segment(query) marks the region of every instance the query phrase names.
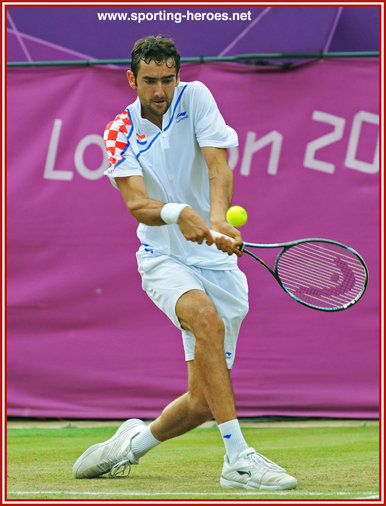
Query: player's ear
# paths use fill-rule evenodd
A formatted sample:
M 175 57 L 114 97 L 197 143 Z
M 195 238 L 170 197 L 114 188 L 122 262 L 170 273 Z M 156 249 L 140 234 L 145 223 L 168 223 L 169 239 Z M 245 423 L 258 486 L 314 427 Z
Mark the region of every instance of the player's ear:
M 131 70 L 127 70 L 127 77 L 130 85 L 134 90 L 137 86 L 136 85 L 136 80 L 134 75 L 132 71 Z
M 176 77 L 176 85 L 178 86 L 180 82 L 180 71 L 179 71 Z

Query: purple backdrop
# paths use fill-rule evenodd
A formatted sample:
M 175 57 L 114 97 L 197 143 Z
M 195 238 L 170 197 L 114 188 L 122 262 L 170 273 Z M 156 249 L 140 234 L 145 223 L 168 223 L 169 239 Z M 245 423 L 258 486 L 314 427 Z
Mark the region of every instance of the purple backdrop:
M 141 289 L 135 262 L 136 224 L 125 209 L 120 195 L 102 174 L 107 162 L 101 146 L 104 126 L 135 98 L 122 69 L 86 68 L 9 69 L 7 80 L 7 359 L 8 415 L 94 418 L 156 417 L 166 403 L 185 391 L 185 366 L 179 333 L 148 299 Z M 370 285 L 361 303 L 346 312 L 327 314 L 302 307 L 283 294 L 269 274 L 245 256 L 239 262 L 249 279 L 251 309 L 242 328 L 233 375 L 239 416 L 283 415 L 294 416 L 378 417 L 379 341 L 379 272 L 378 63 L 377 59 L 323 61 L 303 66 L 292 72 L 264 71 L 241 65 L 227 64 L 183 65 L 182 80 L 201 80 L 210 87 L 227 122 L 239 132 L 240 146 L 228 152 L 235 177 L 235 202 L 247 208 L 250 219 L 241 231 L 247 241 L 276 242 L 311 236 L 327 237 L 345 242 L 359 250 L 369 265 Z M 263 256 L 269 263 L 271 253 Z
M 340 6 L 317 5 L 253 6 L 191 5 L 187 6 L 115 5 L 77 5 L 7 6 L 7 61 L 16 61 L 129 58 L 132 45 L 138 38 L 155 33 L 167 34 L 174 38 L 182 56 L 187 57 L 229 55 L 248 53 L 352 51 L 377 51 L 379 47 L 379 6 L 360 5 Z M 228 21 L 213 19 L 215 15 L 228 15 Z M 137 20 L 127 21 L 133 15 L 137 15 Z M 148 17 L 139 22 L 141 14 Z

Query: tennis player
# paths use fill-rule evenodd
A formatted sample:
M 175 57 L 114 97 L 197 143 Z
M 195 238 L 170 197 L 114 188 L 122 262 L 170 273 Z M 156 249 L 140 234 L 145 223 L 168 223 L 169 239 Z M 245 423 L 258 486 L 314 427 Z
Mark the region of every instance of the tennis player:
M 246 278 L 237 265 L 238 247 L 242 242 L 240 232 L 227 223 L 225 215 L 231 203 L 233 191 L 233 174 L 228 164 L 226 149 L 238 145 L 237 133 L 226 125 L 210 92 L 202 82 L 180 82 L 180 56 L 173 42 L 161 36 L 150 36 L 135 43 L 132 53 L 131 71 L 127 73 L 130 86 L 137 91 L 138 99 L 106 126 L 105 142 L 111 165 L 105 174 L 120 192 L 129 211 L 139 223 L 137 234 L 141 244 L 137 253 L 138 268 L 141 275 L 143 288 L 154 302 L 181 331 L 187 364 L 188 391 L 167 406 L 156 420 L 149 425 L 138 419 L 128 419 L 109 440 L 92 446 L 83 453 L 74 464 L 73 473 L 76 478 L 94 478 L 109 472 L 111 476 L 124 475 L 149 450 L 162 442 L 185 433 L 214 417 L 224 441 L 226 451 L 220 483 L 226 488 L 271 489 L 293 489 L 298 482 L 282 468 L 257 452 L 246 443 L 238 422 L 230 377 L 240 326 L 248 310 L 248 290 Z M 234 242 L 223 238 L 211 239 L 210 228 L 232 237 Z

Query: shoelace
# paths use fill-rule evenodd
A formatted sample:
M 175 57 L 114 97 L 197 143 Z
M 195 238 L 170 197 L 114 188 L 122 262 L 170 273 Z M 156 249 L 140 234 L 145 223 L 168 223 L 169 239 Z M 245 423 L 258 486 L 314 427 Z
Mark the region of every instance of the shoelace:
M 117 477 L 128 477 L 131 471 L 131 465 L 130 463 L 127 459 L 123 459 L 117 463 L 111 468 L 110 473 L 110 477 L 116 478 Z M 123 465 L 123 467 L 120 471 L 120 469 Z M 128 467 L 128 471 L 126 473 L 126 471 Z
M 122 452 L 114 458 L 111 458 L 110 456 L 112 452 L 107 457 L 107 458 L 98 465 L 99 469 L 104 473 L 109 472 L 109 476 L 113 478 L 118 477 L 126 477 L 130 474 L 131 468 L 131 464 L 129 459 L 124 455 L 125 451 Z M 115 464 L 113 466 L 112 464 L 115 460 Z M 123 466 L 122 470 L 120 468 Z M 127 472 L 125 471 L 129 468 Z
M 275 463 L 266 457 L 261 454 L 257 452 L 254 452 L 254 453 L 247 454 L 249 458 L 256 463 L 262 465 L 268 469 L 266 470 L 275 471 L 285 472 L 285 469 Z
M 131 463 L 127 455 L 130 446 L 130 442 L 126 442 L 126 446 L 122 449 L 119 442 L 120 438 L 124 437 L 128 430 L 128 427 L 124 430 L 119 431 L 110 439 L 115 439 L 114 444 L 111 440 L 112 445 L 104 460 L 98 464 L 99 470 L 103 473 L 109 472 L 109 476 L 113 478 L 118 477 L 128 477 L 131 471 Z M 119 451 L 116 450 L 118 446 Z M 136 433 L 133 438 L 137 435 Z

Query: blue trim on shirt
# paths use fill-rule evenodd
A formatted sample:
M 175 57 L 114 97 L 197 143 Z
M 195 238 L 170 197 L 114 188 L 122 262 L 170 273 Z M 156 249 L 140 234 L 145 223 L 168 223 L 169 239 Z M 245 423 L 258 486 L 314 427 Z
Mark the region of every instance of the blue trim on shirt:
M 131 129 L 128 136 L 128 143 L 122 153 L 123 154 L 125 153 L 128 148 L 129 144 L 130 146 L 130 142 L 129 140 L 134 130 L 134 126 L 130 112 L 129 108 L 125 109 L 127 110 L 131 124 Z
M 189 85 L 187 84 L 186 84 L 181 91 L 181 92 L 176 102 L 175 106 L 173 110 L 172 116 L 170 120 L 168 125 L 165 127 L 164 131 L 168 131 L 167 130 L 171 125 L 171 124 L 174 119 L 175 112 L 177 107 L 178 106 L 181 99 L 182 95 L 187 87 Z
M 173 121 L 177 106 L 178 106 L 184 92 L 188 85 L 189 84 L 186 84 L 181 91 L 177 99 L 175 106 L 174 106 L 172 115 L 170 120 L 168 124 L 163 131 L 166 132 L 171 125 Z M 152 140 L 146 149 L 139 151 L 139 152 L 136 156 L 137 160 L 140 156 L 140 155 L 150 149 L 154 142 L 161 134 L 161 132 L 158 132 L 158 133 Z
M 130 140 L 129 140 L 134 130 L 134 126 L 129 109 L 128 107 L 126 110 L 128 113 L 129 118 L 131 123 L 131 129 L 128 135 L 127 139 L 127 143 L 125 147 L 121 153 L 122 157 L 124 155 L 130 145 Z M 118 161 L 114 167 L 114 169 L 119 165 L 126 159 L 122 158 L 119 162 Z
M 145 152 L 149 149 L 150 149 L 150 148 L 156 139 L 160 136 L 161 132 L 158 132 L 158 133 L 152 140 L 146 149 L 139 151 L 139 152 L 136 156 L 137 160 L 139 158 L 141 154 Z

